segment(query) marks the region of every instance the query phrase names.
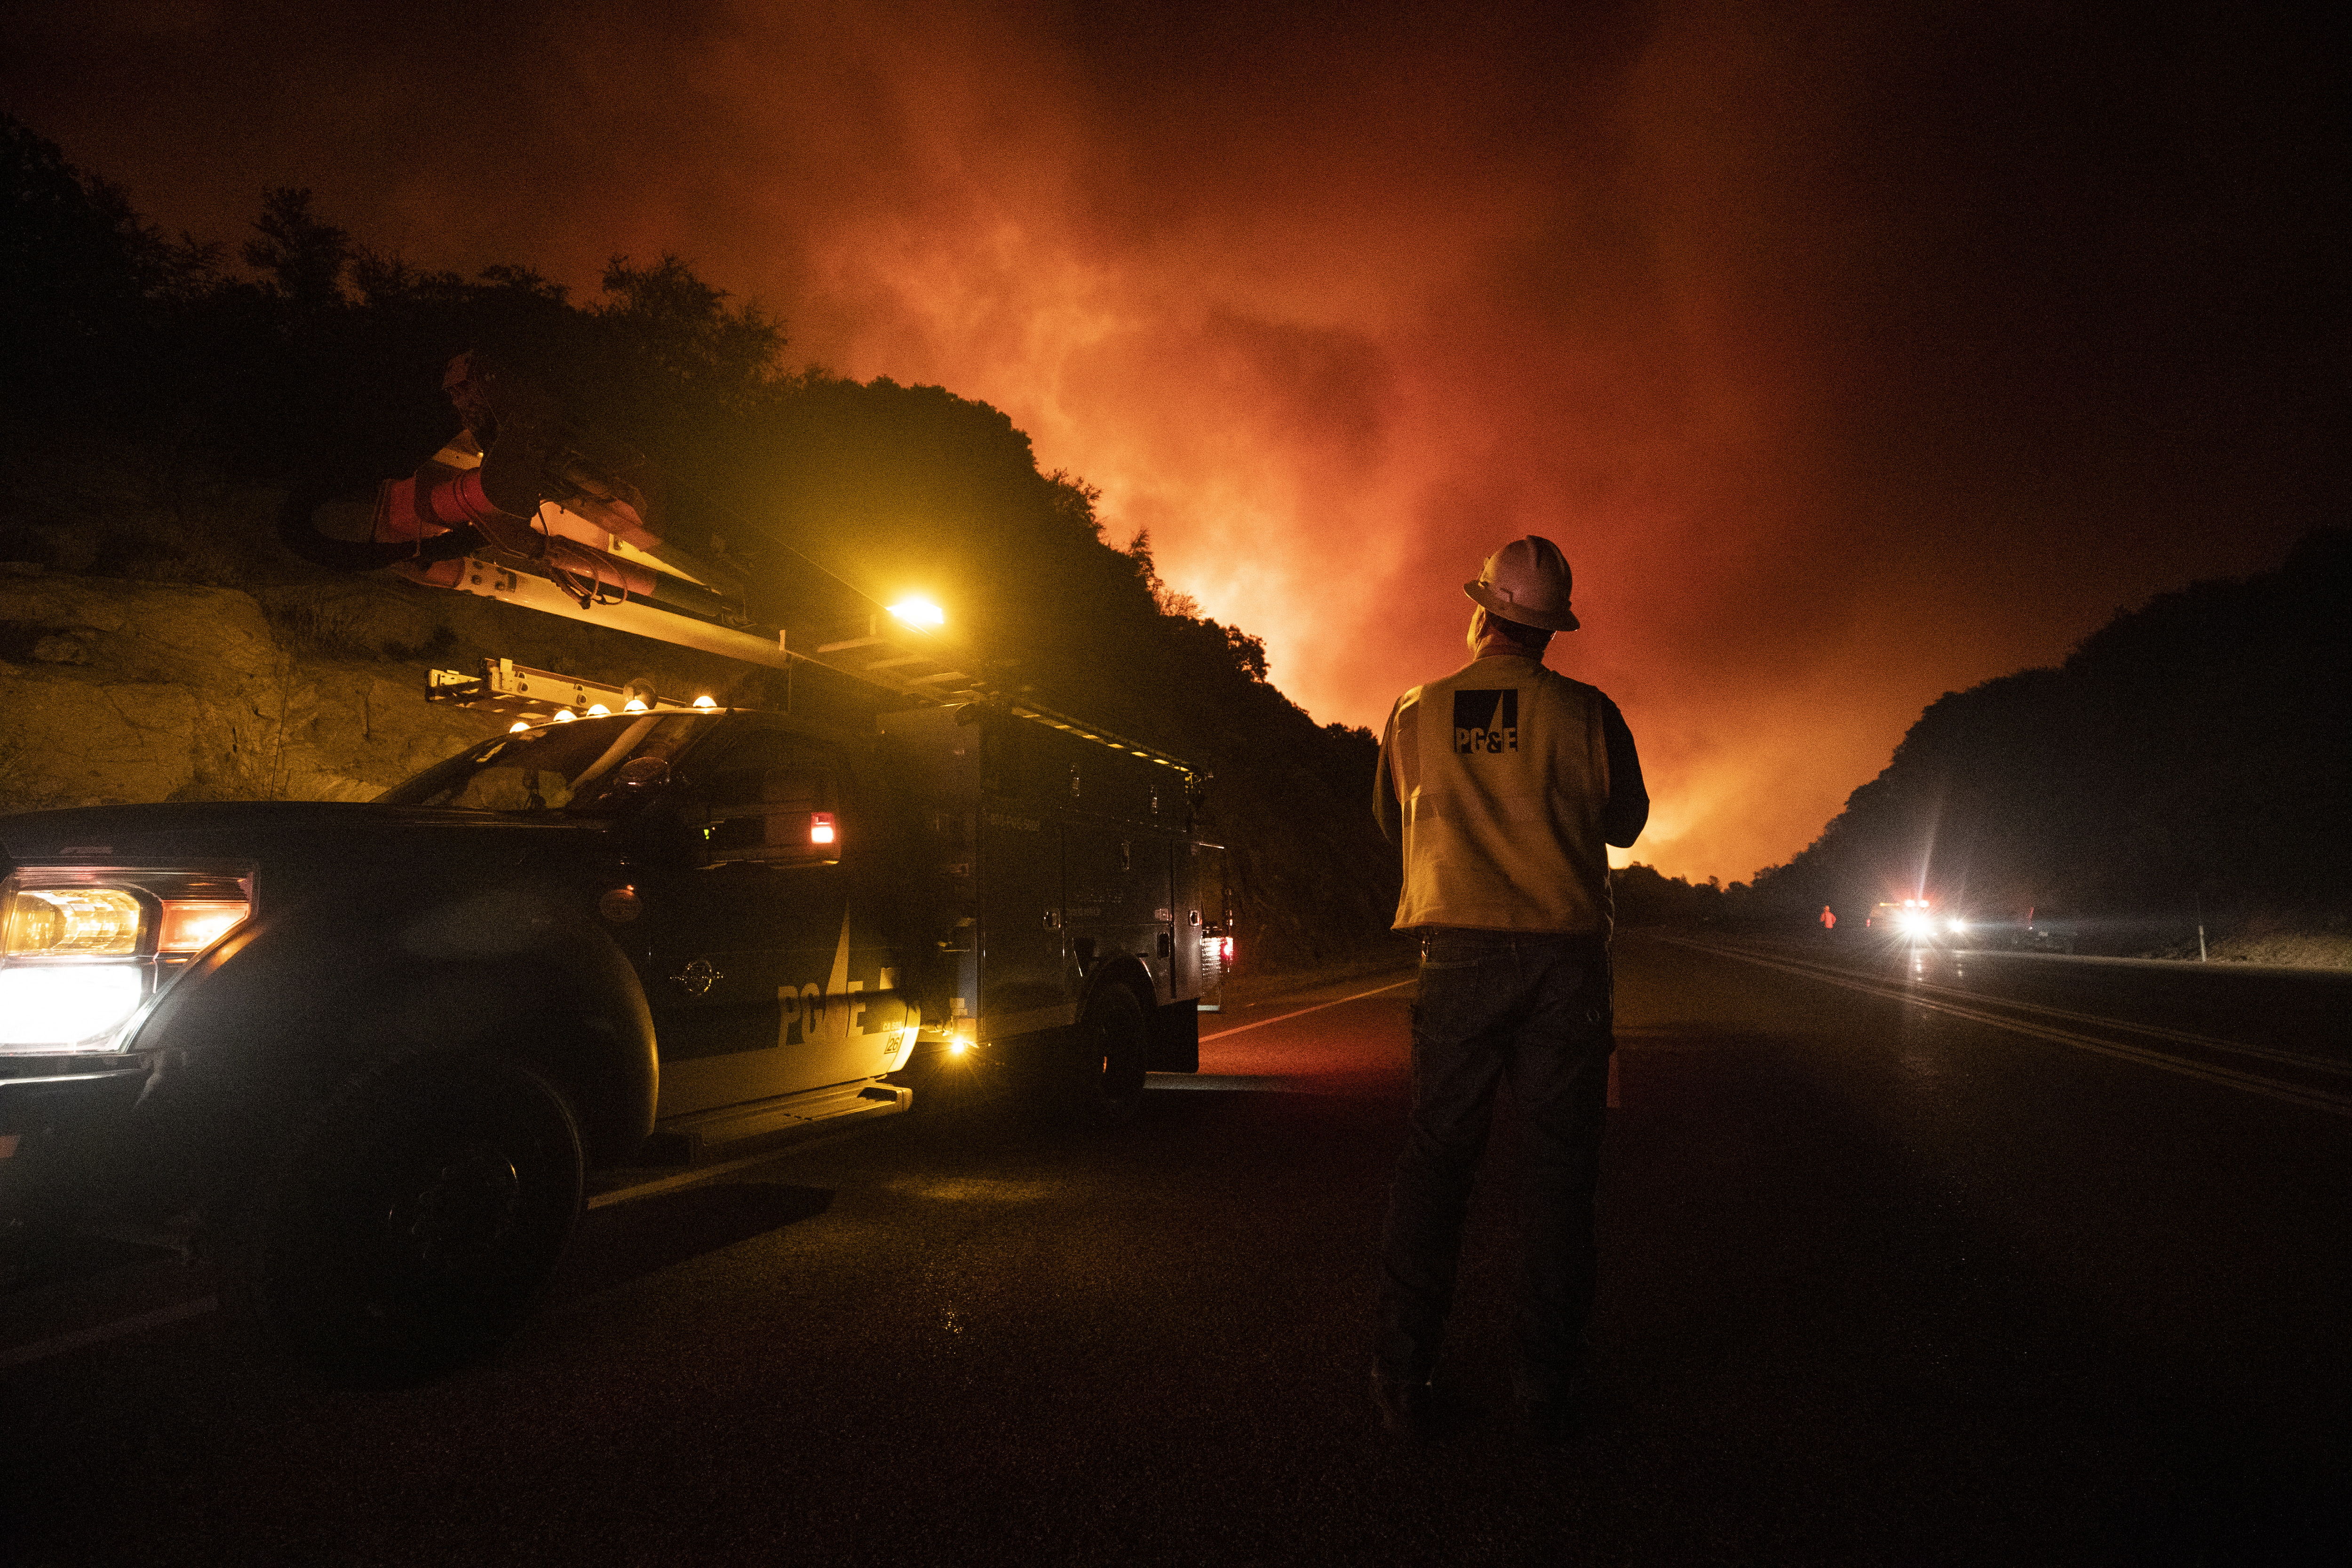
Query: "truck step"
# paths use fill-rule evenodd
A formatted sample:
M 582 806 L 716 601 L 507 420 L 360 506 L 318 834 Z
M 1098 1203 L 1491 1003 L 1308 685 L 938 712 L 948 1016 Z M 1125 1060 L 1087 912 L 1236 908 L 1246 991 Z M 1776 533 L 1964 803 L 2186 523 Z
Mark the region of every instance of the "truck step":
M 675 1163 L 698 1164 L 716 1158 L 738 1156 L 764 1142 L 785 1143 L 804 1133 L 832 1129 L 850 1120 L 877 1118 L 899 1113 L 911 1106 L 913 1090 L 869 1082 L 851 1083 L 660 1120 L 649 1142 L 649 1152 Z

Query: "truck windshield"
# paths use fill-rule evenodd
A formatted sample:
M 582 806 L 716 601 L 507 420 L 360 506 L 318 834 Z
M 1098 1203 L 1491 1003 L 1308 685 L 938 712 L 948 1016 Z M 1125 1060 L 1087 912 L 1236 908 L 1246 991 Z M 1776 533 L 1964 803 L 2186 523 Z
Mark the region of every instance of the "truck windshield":
M 666 764 L 716 721 L 716 715 L 670 713 L 590 719 L 500 735 L 430 768 L 376 797 L 381 804 L 495 812 L 608 811 L 621 806 L 632 791 L 622 780 L 624 765 L 655 760 Z M 628 771 L 642 784 L 652 771 L 640 766 Z

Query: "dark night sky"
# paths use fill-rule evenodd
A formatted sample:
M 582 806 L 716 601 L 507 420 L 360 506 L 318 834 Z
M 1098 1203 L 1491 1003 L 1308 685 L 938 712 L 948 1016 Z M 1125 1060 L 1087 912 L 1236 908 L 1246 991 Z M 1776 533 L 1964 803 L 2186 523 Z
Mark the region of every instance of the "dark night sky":
M 1586 626 L 1551 660 L 1617 695 L 1643 743 L 1659 806 L 1638 856 L 1671 872 L 1739 878 L 1801 847 L 1937 693 L 2059 656 L 2116 609 L 2196 577 L 2258 570 L 2341 506 L 2347 161 L 2335 52 L 2278 9 L 2057 4 L 1350 5 L 638 4 L 315 6 L 106 0 L 8 9 L 0 100 L 167 226 L 234 239 L 267 184 L 312 185 L 324 214 L 427 267 L 520 260 L 586 289 L 607 255 L 671 252 L 787 317 L 796 359 L 949 388 L 1000 405 L 1036 438 L 1042 462 L 1098 483 L 1115 537 L 1148 526 L 1171 584 L 1268 639 L 1276 682 L 1319 717 L 1377 726 L 1396 689 L 1455 667 L 1477 558 L 1520 531 L 1552 534 L 1575 563 Z

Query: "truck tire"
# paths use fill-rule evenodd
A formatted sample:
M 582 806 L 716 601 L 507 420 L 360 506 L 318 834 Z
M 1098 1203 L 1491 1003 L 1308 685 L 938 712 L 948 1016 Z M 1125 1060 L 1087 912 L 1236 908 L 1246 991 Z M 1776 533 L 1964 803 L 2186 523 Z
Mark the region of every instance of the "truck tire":
M 536 1073 L 511 1064 L 441 1062 L 411 1066 L 353 1084 L 325 1108 L 236 1226 L 224 1259 L 226 1301 L 250 1330 L 337 1382 L 374 1387 L 420 1383 L 486 1353 L 502 1342 L 538 1302 L 562 1256 L 581 1212 L 584 1160 L 578 1125 L 563 1095 Z
M 1145 1089 L 1148 1037 L 1143 1008 L 1132 992 L 1121 984 L 1103 985 L 1090 1000 L 1074 1032 L 1066 1100 L 1071 1121 L 1080 1127 L 1108 1129 L 1123 1125 L 1134 1118 L 1141 1107 Z

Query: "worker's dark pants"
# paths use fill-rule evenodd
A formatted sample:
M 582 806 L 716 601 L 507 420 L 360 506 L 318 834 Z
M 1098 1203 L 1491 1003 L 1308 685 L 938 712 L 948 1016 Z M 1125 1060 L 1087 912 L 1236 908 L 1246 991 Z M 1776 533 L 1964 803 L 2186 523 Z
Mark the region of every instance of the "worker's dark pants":
M 1390 1375 L 1417 1383 L 1433 1364 L 1451 1301 L 1469 1196 L 1486 1142 L 1497 1085 L 1508 1079 L 1521 1134 L 1518 1214 L 1522 1250 L 1514 1392 L 1524 1399 L 1563 1394 L 1580 1363 L 1596 1281 L 1594 1210 L 1612 1035 L 1611 976 L 1605 945 L 1591 938 L 1442 929 L 1424 934 L 1412 1032 L 1412 1102 L 1407 1142 L 1396 1171 L 1386 1225 L 1376 1359 Z

